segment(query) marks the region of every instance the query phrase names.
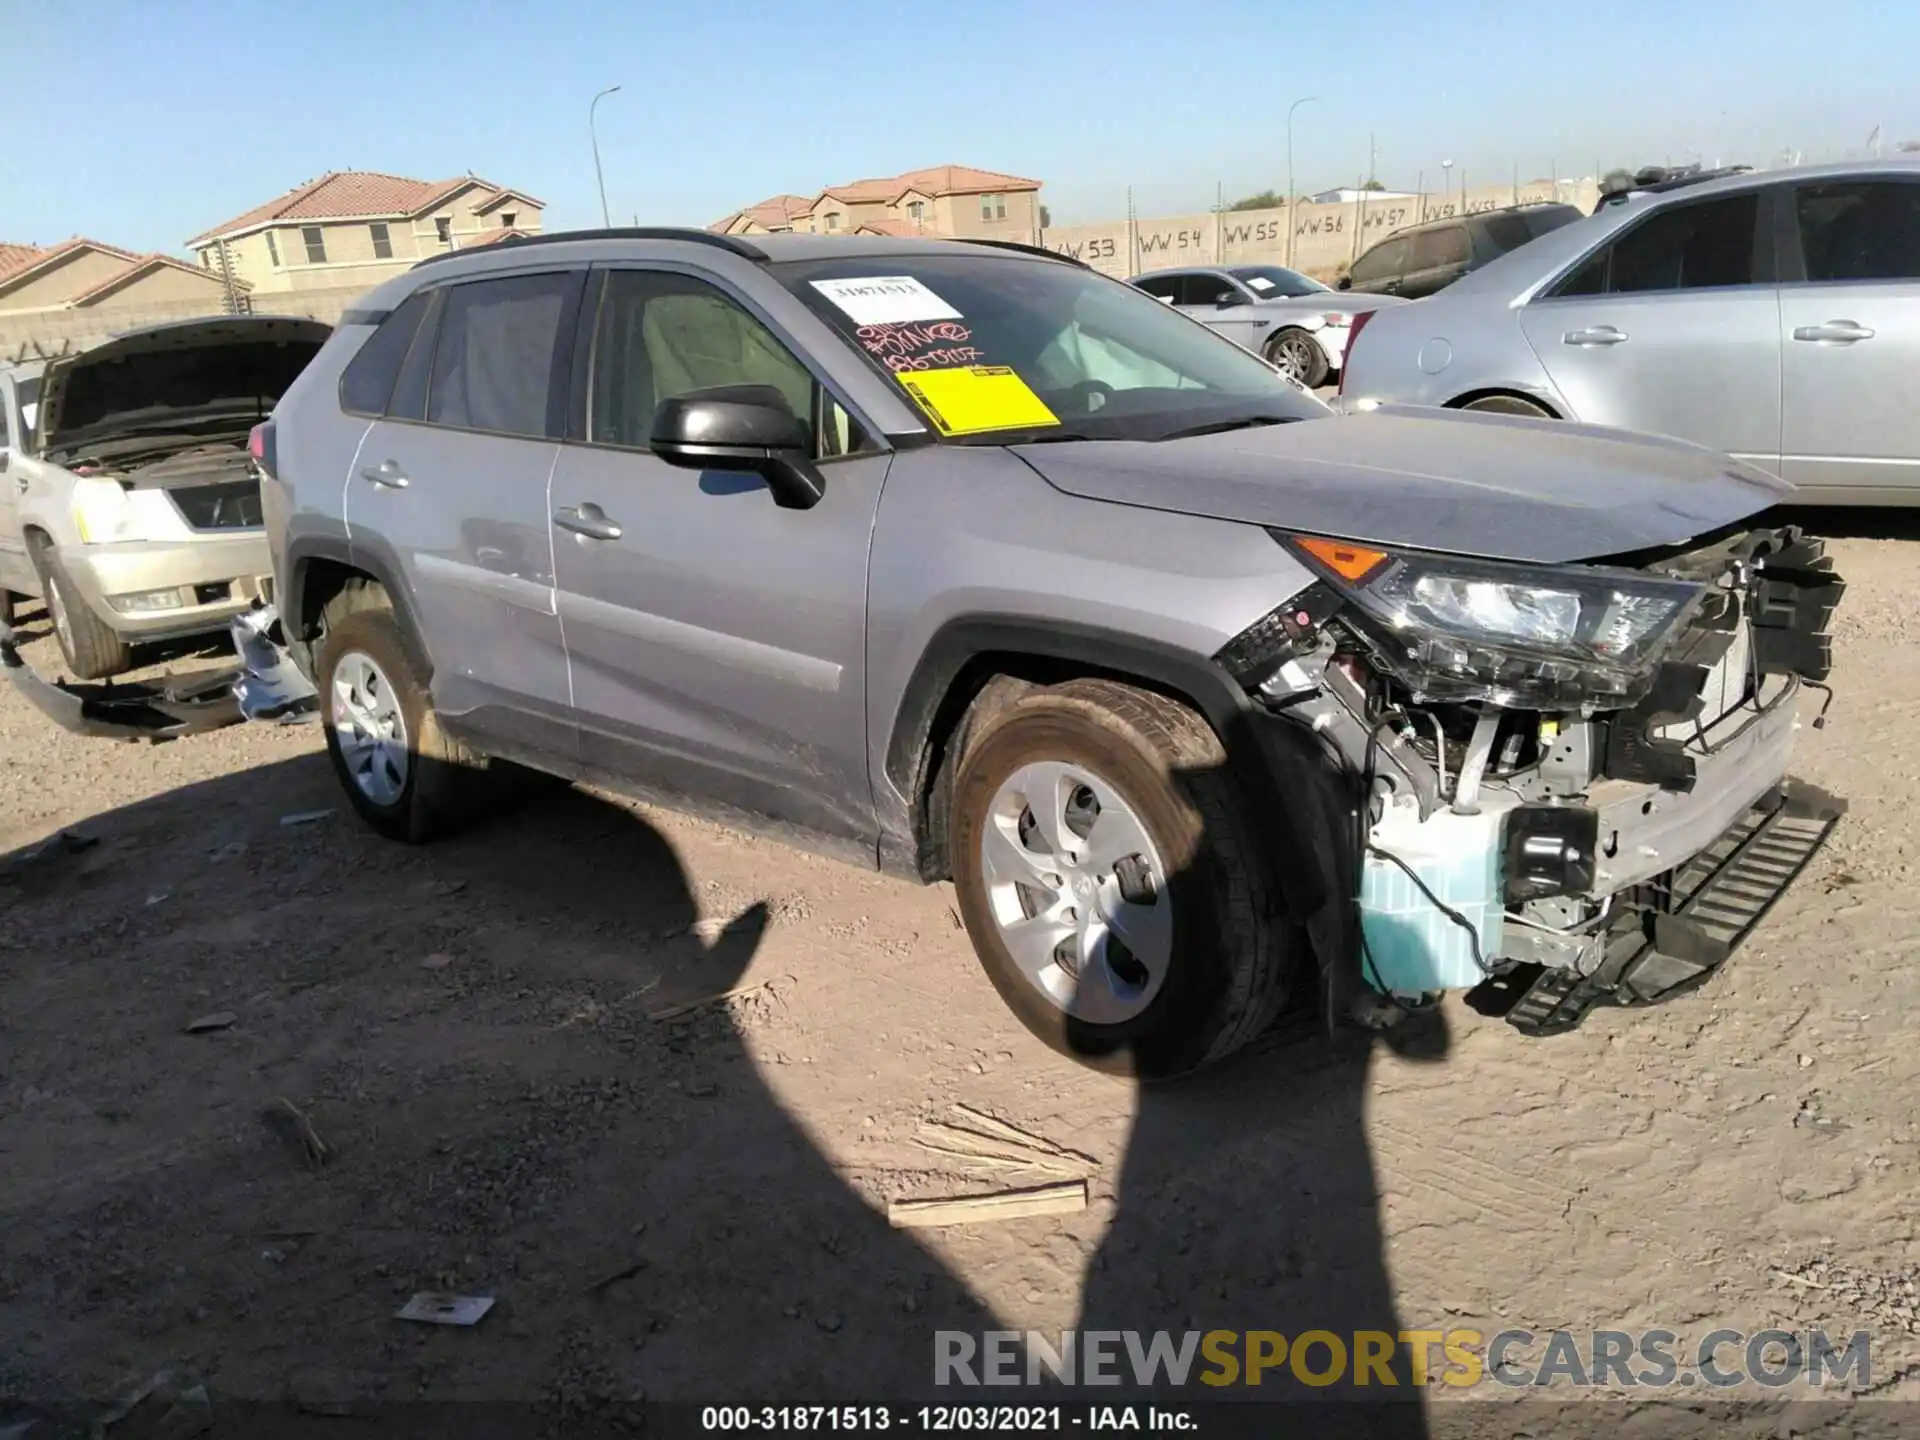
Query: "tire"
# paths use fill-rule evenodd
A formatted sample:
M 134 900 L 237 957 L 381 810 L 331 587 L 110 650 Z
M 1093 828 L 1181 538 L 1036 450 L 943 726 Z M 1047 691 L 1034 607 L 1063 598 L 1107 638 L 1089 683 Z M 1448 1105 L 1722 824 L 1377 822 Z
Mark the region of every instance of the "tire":
M 1106 680 L 1080 680 L 1027 692 L 983 723 L 957 766 L 951 803 L 949 864 L 963 922 L 989 980 L 1018 1019 L 1042 1042 L 1094 1069 L 1158 1080 L 1184 1074 L 1225 1057 L 1263 1031 L 1282 1007 L 1304 940 L 1281 916 L 1255 826 L 1217 737 L 1199 716 L 1162 696 Z M 1094 856 L 1084 869 L 1048 855 L 1043 837 L 1027 826 L 1034 813 L 1025 790 L 1046 788 L 1081 800 L 1078 784 L 1100 802 L 1100 825 L 1115 817 L 1137 828 L 1089 829 L 1078 839 L 1096 849 L 1145 837 L 1146 848 L 1113 862 L 1114 853 Z M 1106 915 L 1132 914 L 1128 929 L 1142 953 L 1113 948 Z M 1064 934 L 1067 950 L 1049 949 L 1056 933 Z M 1063 815 L 1069 832 L 1076 824 L 1071 803 Z M 1093 920 L 1085 927 L 1076 919 L 1082 907 Z M 982 853 L 990 842 L 999 863 Z
M 491 793 L 488 760 L 445 733 L 434 714 L 427 685 L 410 658 L 387 595 L 375 584 L 348 586 L 323 611 L 324 632 L 317 648 L 316 665 L 328 754 L 344 791 L 357 814 L 382 835 L 409 843 L 425 843 L 461 828 L 484 810 Z
M 44 608 L 73 679 L 89 681 L 108 679 L 132 669 L 132 646 L 100 620 L 84 602 L 49 544 L 42 543 L 34 548 L 34 564 L 40 576 Z
M 1482 396 L 1457 408 L 1464 410 L 1545 419 L 1554 418 L 1548 410 L 1534 402 L 1516 396 L 1502 395 Z
M 1276 332 L 1266 343 L 1263 352 L 1266 359 L 1310 389 L 1315 389 L 1325 383 L 1330 369 L 1325 353 L 1317 340 L 1308 332 L 1295 327 L 1288 327 Z

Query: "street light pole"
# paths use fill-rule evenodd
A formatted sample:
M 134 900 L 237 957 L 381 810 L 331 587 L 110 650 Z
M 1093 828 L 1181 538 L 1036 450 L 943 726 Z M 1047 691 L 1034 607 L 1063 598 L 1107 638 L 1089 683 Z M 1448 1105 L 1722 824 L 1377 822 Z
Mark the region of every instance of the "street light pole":
M 611 225 L 597 140 L 595 112 L 601 99 L 620 90 L 621 85 L 614 85 L 596 94 L 589 106 L 589 120 L 590 136 L 603 215 L 603 225 L 610 229 Z
M 1287 171 L 1289 192 L 1287 198 L 1287 208 L 1288 240 L 1286 252 L 1286 262 L 1289 268 L 1293 265 L 1294 237 L 1297 226 L 1294 212 L 1297 196 L 1294 179 L 1292 135 L 1293 115 L 1300 105 L 1317 100 L 1313 95 L 1294 100 L 1288 109 L 1286 125 Z

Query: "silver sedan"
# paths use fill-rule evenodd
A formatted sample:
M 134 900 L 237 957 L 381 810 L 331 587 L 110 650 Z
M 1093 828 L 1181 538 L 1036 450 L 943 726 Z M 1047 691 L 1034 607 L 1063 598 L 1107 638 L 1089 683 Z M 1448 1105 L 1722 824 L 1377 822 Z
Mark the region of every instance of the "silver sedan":
M 1438 295 L 1363 317 L 1354 327 L 1339 403 L 1350 411 L 1392 401 L 1544 416 L 1658 433 L 1702 444 L 1766 468 L 1801 488 L 1806 503 L 1911 504 L 1920 501 L 1920 407 L 1913 400 L 1914 375 L 1920 374 L 1920 161 L 1903 158 L 1737 175 L 1661 192 L 1630 194 L 1475 271 Z
M 1275 265 L 1247 265 L 1162 269 L 1134 276 L 1129 283 L 1179 309 L 1247 349 L 1252 350 L 1307 388 L 1319 387 L 1342 368 L 1352 315 L 1403 302 L 1384 296 L 1342 293 L 1288 268 Z

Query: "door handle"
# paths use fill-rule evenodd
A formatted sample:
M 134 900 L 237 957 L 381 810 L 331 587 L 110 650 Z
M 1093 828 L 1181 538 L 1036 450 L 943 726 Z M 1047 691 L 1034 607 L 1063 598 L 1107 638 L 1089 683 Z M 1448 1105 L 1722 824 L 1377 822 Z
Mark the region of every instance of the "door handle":
M 1625 342 L 1629 338 L 1627 334 L 1609 325 L 1599 325 L 1569 332 L 1563 336 L 1563 343 L 1576 346 L 1609 346 Z
M 406 488 L 409 483 L 408 478 L 392 460 L 385 460 L 374 466 L 364 468 L 361 472 L 362 478 L 377 486 L 396 489 Z
M 14 483 L 14 487 L 17 494 L 24 495 L 28 493 L 29 487 L 29 480 L 24 474 L 15 478 Z
M 554 523 L 560 527 L 587 538 L 602 540 L 618 540 L 623 534 L 622 527 L 608 516 L 595 504 L 588 502 L 576 507 L 561 507 L 553 512 Z
M 1830 344 L 1848 344 L 1874 337 L 1875 331 L 1850 320 L 1829 320 L 1819 325 L 1798 327 L 1793 332 L 1794 341 Z

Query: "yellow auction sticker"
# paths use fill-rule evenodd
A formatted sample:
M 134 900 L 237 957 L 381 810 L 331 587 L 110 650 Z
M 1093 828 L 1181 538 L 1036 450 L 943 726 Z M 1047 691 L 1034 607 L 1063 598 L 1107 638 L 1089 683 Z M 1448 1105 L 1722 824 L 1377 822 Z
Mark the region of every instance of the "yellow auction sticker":
M 955 368 L 895 372 L 898 380 L 943 435 L 958 436 L 1008 430 L 1050 427 L 1061 423 L 1040 398 L 1010 366 L 969 366 Z

